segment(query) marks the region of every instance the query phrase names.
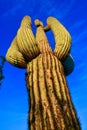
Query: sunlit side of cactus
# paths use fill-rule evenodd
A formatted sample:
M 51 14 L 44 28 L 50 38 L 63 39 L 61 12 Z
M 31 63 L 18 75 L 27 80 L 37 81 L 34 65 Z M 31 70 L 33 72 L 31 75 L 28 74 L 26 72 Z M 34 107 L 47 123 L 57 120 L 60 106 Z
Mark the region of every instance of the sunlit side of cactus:
M 18 31 L 16 38 L 16 42 L 13 42 L 8 51 L 6 57 L 9 62 L 14 65 L 18 67 L 27 68 L 27 74 L 26 79 L 27 85 L 27 89 L 29 93 L 30 105 L 29 117 L 28 118 L 29 130 L 80 130 L 80 126 L 79 123 L 70 95 L 65 77 L 65 72 L 64 70 L 67 66 L 68 62 L 64 63 L 64 68 L 62 62 L 67 59 L 68 56 L 72 59 L 69 55 L 69 52 L 71 44 L 68 36 L 69 36 L 68 32 L 65 29 L 61 24 L 56 23 L 58 26 L 59 30 L 60 31 L 55 33 L 54 27 L 50 25 L 55 37 L 59 34 L 58 39 L 56 37 L 55 39 L 56 43 L 54 51 L 56 53 L 53 53 L 46 36 L 44 31 L 47 31 L 47 28 L 44 28 L 42 22 L 38 20 L 35 20 L 35 24 L 37 27 L 36 35 L 36 39 L 35 39 L 31 29 L 30 22 L 31 24 L 30 18 L 26 17 L 25 17 L 22 22 L 20 29 Z M 65 38 L 64 43 L 64 47 L 60 49 L 61 48 L 57 45 L 62 43 L 61 42 L 63 38 Z M 67 68 L 66 71 L 70 70 L 71 73 L 72 67 L 73 66 Z M 63 37 L 62 34 L 63 28 L 65 30 L 63 33 Z M 17 57 L 18 59 L 16 63 L 16 61 Z M 50 17 L 53 19 L 55 18 Z M 60 34 L 61 31 L 61 36 Z M 60 41 L 59 38 L 61 39 Z M 66 60 L 69 61 L 71 60 Z

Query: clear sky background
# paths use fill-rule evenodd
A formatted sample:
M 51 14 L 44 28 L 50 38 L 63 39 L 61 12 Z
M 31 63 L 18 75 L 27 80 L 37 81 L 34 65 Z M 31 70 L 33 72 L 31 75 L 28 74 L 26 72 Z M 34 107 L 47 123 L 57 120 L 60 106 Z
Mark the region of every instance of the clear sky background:
M 67 79 L 72 98 L 75 107 L 82 127 L 82 130 L 87 130 L 87 1 L 85 0 L 0 0 L 0 55 L 1 55 L 5 56 L 8 49 L 20 25 L 22 19 L 24 15 L 29 15 L 31 16 L 33 25 L 32 25 L 34 33 L 35 33 L 36 29 L 34 25 L 34 20 L 37 18 L 43 21 L 44 25 L 46 25 L 46 20 L 48 16 L 53 16 L 57 18 L 67 29 L 70 33 L 72 37 L 72 48 L 71 53 L 74 59 L 75 63 L 75 67 L 73 73 L 68 76 L 67 75 Z M 0 89 L 0 130 L 27 130 L 28 128 L 27 121 L 29 104 L 28 106 L 28 96 L 26 88 L 25 75 L 26 70 L 19 69 L 11 65 L 7 62 L 6 61 L 4 67 L 3 71 L 5 78 L 2 85 Z M 47 35 L 52 49 L 54 49 L 54 42 L 53 35 L 49 32 Z

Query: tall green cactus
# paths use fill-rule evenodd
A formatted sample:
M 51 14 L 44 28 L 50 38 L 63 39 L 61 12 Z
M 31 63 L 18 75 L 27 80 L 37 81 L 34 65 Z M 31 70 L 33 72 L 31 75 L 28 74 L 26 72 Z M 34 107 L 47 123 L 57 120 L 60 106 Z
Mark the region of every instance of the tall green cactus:
M 31 28 L 31 21 L 30 17 L 26 16 L 23 20 L 20 28 L 15 39 L 15 43 L 13 41 L 7 53 L 6 58 L 10 63 L 18 67 L 25 68 L 27 68 L 27 74 L 26 78 L 28 93 L 29 91 L 30 101 L 30 108 L 28 120 L 29 128 L 29 130 L 81 130 L 80 126 L 71 98 L 65 76 L 67 73 L 66 71 L 72 72 L 73 65 L 73 61 L 72 58 L 69 53 L 70 47 L 70 35 L 62 25 L 57 23 L 56 19 L 56 24 L 59 29 L 59 32 L 54 29 L 55 23 L 54 25 L 48 22 L 48 26 L 44 28 L 42 22 L 38 20 L 35 20 L 35 25 L 37 26 L 36 37 L 35 39 Z M 52 29 L 53 32 L 55 37 L 56 45 L 54 51 L 53 53 L 52 50 L 49 44 L 46 36 L 44 31 L 50 30 L 48 29 Z M 63 41 L 64 46 L 63 47 L 59 47 L 63 39 Z M 48 21 L 55 20 L 52 16 L 50 20 L 48 17 Z M 67 67 L 67 65 L 71 60 L 71 65 Z M 63 32 L 63 37 L 62 34 L 62 30 Z M 61 63 L 64 61 L 64 64 Z

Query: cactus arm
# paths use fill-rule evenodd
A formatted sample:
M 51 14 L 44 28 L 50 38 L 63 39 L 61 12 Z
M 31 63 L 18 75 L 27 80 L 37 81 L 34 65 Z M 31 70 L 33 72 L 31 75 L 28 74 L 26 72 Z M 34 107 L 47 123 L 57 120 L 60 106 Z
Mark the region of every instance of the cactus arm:
M 53 53 L 56 57 L 57 55 L 57 58 L 61 60 L 64 68 L 65 74 L 66 76 L 70 74 L 70 72 L 71 74 L 74 68 L 74 63 L 73 59 L 69 53 L 71 45 L 71 37 L 69 33 L 67 31 L 63 25 L 61 25 L 61 23 L 54 18 L 52 17 L 48 17 L 47 22 L 48 25 L 45 27 L 44 26 L 44 31 L 46 32 L 50 30 L 52 30 L 54 35 L 56 46 L 55 44 L 55 48 Z
M 56 41 L 56 47 L 54 51 L 53 54 L 56 55 L 59 58 L 57 54 L 61 55 L 61 52 L 62 52 L 63 56 L 65 57 L 64 60 L 62 60 L 62 64 L 63 64 L 64 70 L 65 71 L 65 75 L 68 76 L 70 73 L 72 73 L 73 70 L 74 68 L 74 61 L 71 55 L 71 54 L 69 54 L 69 52 L 67 53 L 67 57 L 65 53 L 65 56 L 64 56 L 64 52 L 62 52 L 62 50 L 63 48 L 62 47 L 60 48 L 60 45 L 62 40 L 62 34 L 61 34 L 61 42 L 59 36 L 56 35 L 59 35 L 59 32 L 58 31 L 55 31 L 55 27 L 52 26 L 57 26 L 58 25 L 59 27 L 56 27 L 56 30 L 57 28 L 60 28 L 60 27 L 63 28 L 63 29 L 61 29 L 61 31 L 63 31 L 64 29 L 67 35 L 69 35 L 68 33 L 62 25 L 60 25 L 60 23 L 58 23 L 57 20 L 51 17 L 50 17 L 47 20 L 48 25 L 46 27 L 44 27 L 44 30 L 46 32 L 52 29 L 54 29 L 52 30 L 54 34 L 55 37 L 55 41 Z M 67 48 L 65 48 L 65 47 L 69 47 L 68 50 L 69 50 L 70 47 L 70 43 L 67 43 L 66 41 L 64 41 L 65 43 L 64 44 L 65 46 L 64 48 L 67 49 Z M 68 44 L 69 46 L 65 45 Z M 54 23 L 51 23 L 53 21 Z M 65 38 L 64 40 L 67 38 L 64 37 Z M 64 51 L 67 51 L 67 50 L 64 50 Z M 56 53 L 56 51 L 58 52 Z M 57 29 L 60 30 L 60 29 Z M 56 37 L 58 37 L 56 38 Z M 57 50 L 58 49 L 58 51 Z M 61 51 L 60 50 L 61 49 Z M 57 23 L 56 22 L 57 22 Z M 55 25 L 54 24 L 55 24 Z M 58 24 L 59 24 L 59 25 Z M 55 31 L 55 32 L 54 31 Z M 61 32 L 62 33 L 62 32 Z M 70 36 L 69 36 L 70 37 Z M 58 38 L 59 38 L 59 39 Z M 60 43 L 60 44 L 59 44 Z M 59 53 L 60 53 L 60 54 Z M 66 56 L 66 57 L 65 56 Z
M 54 53 L 58 58 L 59 59 L 64 60 L 62 59 L 66 59 L 64 58 L 68 55 L 71 45 L 71 37 L 67 30 L 65 28 L 56 18 L 52 17 L 48 17 L 47 22 L 47 23 L 49 27 L 50 29 L 51 27 L 51 31 L 52 29 L 54 36 L 56 45 L 55 43 L 55 46 Z
M 52 54 L 52 50 L 48 42 L 48 40 L 44 31 L 43 23 L 39 20 L 37 18 L 35 21 L 35 25 L 37 26 L 36 35 L 36 40 L 37 42 L 41 53 L 46 52 L 51 52 Z
M 34 58 L 40 54 L 40 53 L 37 42 L 36 41 L 36 40 L 32 31 L 31 24 L 31 18 L 29 16 L 25 16 L 22 21 L 21 24 L 21 25 L 17 33 L 17 38 L 18 46 L 20 51 L 24 56 L 26 59 L 30 61 Z
M 17 67 L 26 68 L 28 62 L 29 62 L 34 58 L 40 54 L 40 49 L 39 51 L 38 45 L 35 38 L 31 28 L 31 18 L 29 16 L 25 16 L 22 21 L 21 24 L 21 25 L 18 31 L 16 36 L 13 41 L 6 55 L 7 62 L 8 60 L 9 62 Z
M 21 52 L 20 54 L 20 51 L 18 49 L 16 37 L 15 36 L 14 40 L 13 40 L 11 45 L 7 52 L 6 56 L 6 60 L 13 65 L 20 68 L 26 68 L 27 64 L 22 54 Z
M 50 25 L 46 25 L 48 26 L 44 27 L 44 31 L 46 32 L 50 30 L 51 29 Z

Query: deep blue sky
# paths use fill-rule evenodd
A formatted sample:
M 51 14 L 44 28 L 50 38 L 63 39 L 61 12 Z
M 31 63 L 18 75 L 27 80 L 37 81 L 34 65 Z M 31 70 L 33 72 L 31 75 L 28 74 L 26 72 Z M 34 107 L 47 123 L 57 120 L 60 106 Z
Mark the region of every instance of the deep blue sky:
M 21 19 L 22 21 L 23 16 L 28 15 L 30 15 L 32 19 L 33 25 L 33 30 L 35 34 L 34 19 L 38 18 L 44 22 L 44 25 L 46 25 L 46 20 L 48 16 L 53 16 L 57 18 L 67 29 L 70 33 L 72 37 L 72 48 L 71 53 L 74 59 L 75 63 L 75 68 L 72 74 L 67 77 L 67 79 L 72 98 L 75 107 L 80 121 L 81 122 L 82 130 L 87 130 L 87 4 L 86 0 L 33 0 L 0 0 L 0 55 L 6 56 L 5 55 L 20 25 Z M 28 97 L 26 87 L 25 78 L 25 74 L 26 70 L 22 70 L 15 67 L 6 62 L 4 66 L 4 74 L 5 78 L 2 85 L 0 89 L 0 130 L 27 130 L 28 102 Z M 54 41 L 52 36 L 51 33 L 48 33 L 48 38 L 51 46 L 54 48 Z

